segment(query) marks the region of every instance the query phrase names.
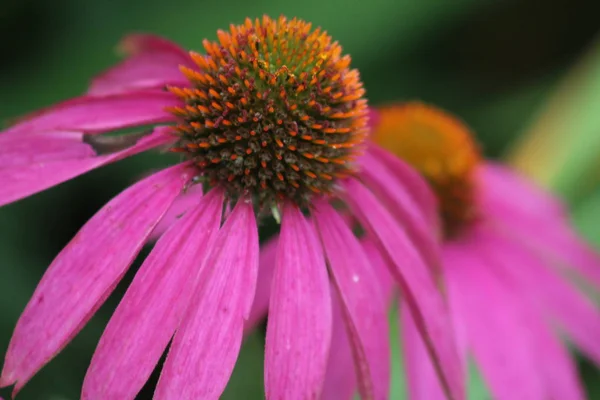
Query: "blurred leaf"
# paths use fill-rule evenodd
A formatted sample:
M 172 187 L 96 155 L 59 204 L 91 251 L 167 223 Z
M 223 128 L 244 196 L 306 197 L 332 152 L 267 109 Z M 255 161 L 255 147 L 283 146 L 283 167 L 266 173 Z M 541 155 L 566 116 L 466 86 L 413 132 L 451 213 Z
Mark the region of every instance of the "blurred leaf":
M 557 91 L 540 113 L 534 122 L 512 149 L 508 159 L 512 164 L 540 183 L 558 191 L 570 201 L 577 201 L 600 182 L 600 114 L 597 110 L 600 106 L 600 41 L 597 41 L 588 55 L 571 71 Z
M 246 338 L 243 345 L 232 376 L 224 393 L 220 398 L 224 400 L 233 400 L 241 398 L 256 399 L 260 399 L 264 398 L 263 382 L 264 346 L 264 338 L 262 332 L 256 331 Z
M 402 356 L 401 338 L 399 328 L 399 311 L 396 303 L 389 313 L 390 335 L 390 342 L 392 353 L 391 358 L 392 362 L 391 369 L 391 380 L 390 399 L 403 399 L 407 397 L 406 377 Z

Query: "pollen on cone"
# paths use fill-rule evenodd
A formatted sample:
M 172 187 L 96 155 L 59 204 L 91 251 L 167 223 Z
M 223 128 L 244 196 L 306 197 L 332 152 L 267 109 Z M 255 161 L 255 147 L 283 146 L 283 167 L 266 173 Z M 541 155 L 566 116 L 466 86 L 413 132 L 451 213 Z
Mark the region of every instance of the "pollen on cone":
M 211 184 L 222 183 L 232 198 L 248 193 L 256 196 L 261 204 L 266 205 L 273 200 L 290 199 L 300 206 L 306 206 L 314 193 L 331 193 L 334 186 L 331 176 L 344 177 L 354 170 L 353 164 L 366 134 L 367 111 L 363 88 L 357 71 L 349 69 L 350 56 L 343 56 L 341 46 L 319 28 L 313 29 L 309 23 L 296 19 L 288 20 L 284 17 L 274 20 L 266 16 L 259 20 L 247 19 L 243 25 L 231 27 L 229 31 L 218 31 L 218 42 L 204 41 L 205 55 L 190 53 L 199 70 L 183 68 L 191 87 L 169 87 L 170 91 L 185 102 L 186 106 L 173 111 L 180 121 L 177 129 L 180 142 L 175 148 L 181 149 L 203 169 Z

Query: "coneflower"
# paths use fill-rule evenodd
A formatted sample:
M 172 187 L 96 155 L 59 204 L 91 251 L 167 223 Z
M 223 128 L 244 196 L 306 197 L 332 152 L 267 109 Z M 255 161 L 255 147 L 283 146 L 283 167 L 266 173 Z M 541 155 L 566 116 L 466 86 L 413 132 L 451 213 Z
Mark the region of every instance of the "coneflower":
M 126 39 L 123 48 L 131 57 L 92 81 L 88 94 L 35 113 L 0 134 L 0 204 L 6 204 L 58 184 L 90 170 L 146 150 L 167 146 L 182 155 L 181 163 L 147 177 L 119 194 L 92 218 L 50 265 L 18 322 L 7 353 L 0 384 L 21 387 L 74 337 L 108 296 L 162 219 L 165 230 L 140 268 L 103 333 L 81 390 L 84 399 L 133 399 L 172 340 L 155 393 L 157 399 L 218 399 L 232 374 L 257 286 L 259 251 L 257 222 L 269 214 L 281 215 L 281 229 L 275 253 L 265 351 L 265 391 L 268 399 L 318 399 L 326 372 L 332 332 L 332 301 L 345 322 L 352 347 L 359 389 L 364 398 L 387 399 L 389 387 L 389 355 L 386 311 L 375 269 L 338 209 L 355 216 L 386 255 L 431 353 L 447 394 L 456 400 L 463 397 L 458 354 L 445 301 L 439 289 L 435 268 L 426 264 L 433 253 L 419 251 L 393 214 L 402 214 L 407 222 L 426 223 L 416 203 L 434 204 L 425 183 L 406 165 L 401 178 L 383 182 L 388 189 L 412 196 L 405 205 L 384 206 L 365 179 L 359 157 L 366 147 L 368 109 L 358 71 L 350 69 L 350 57 L 324 32 L 300 20 L 262 18 L 218 32 L 218 42 L 204 41 L 205 54 L 187 53 L 165 39 L 139 34 Z M 110 135 L 106 132 L 154 124 L 151 133 Z M 425 228 L 417 238 L 435 251 L 434 238 Z
M 472 354 L 494 398 L 501 400 L 584 399 L 585 395 L 574 361 L 560 336 L 565 336 L 589 358 L 600 366 L 600 310 L 575 283 L 585 282 L 597 291 L 600 287 L 600 258 L 571 228 L 565 208 L 560 201 L 506 167 L 484 160 L 470 130 L 459 120 L 445 111 L 418 102 L 378 108 L 371 139 L 400 158 L 396 160 L 380 150 L 375 151 L 379 158 L 367 155 L 361 163 L 365 171 L 381 170 L 393 175 L 401 168 L 400 159 L 417 169 L 436 193 L 441 236 L 444 242 L 441 266 L 462 360 L 466 362 L 467 355 Z M 405 301 L 400 318 L 410 398 L 428 400 L 445 398 L 422 340 L 409 302 Z M 388 193 L 382 192 L 382 202 L 392 203 L 396 200 Z M 346 380 L 353 380 L 347 371 Z

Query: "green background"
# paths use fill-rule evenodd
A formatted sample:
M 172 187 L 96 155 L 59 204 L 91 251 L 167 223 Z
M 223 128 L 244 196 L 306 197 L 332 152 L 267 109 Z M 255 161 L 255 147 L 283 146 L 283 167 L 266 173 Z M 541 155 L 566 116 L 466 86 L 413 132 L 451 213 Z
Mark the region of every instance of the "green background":
M 200 50 L 203 37 L 214 39 L 216 30 L 261 14 L 298 16 L 325 28 L 353 57 L 353 65 L 360 69 L 371 104 L 418 99 L 439 105 L 461 116 L 477 133 L 486 155 L 499 158 L 516 138 L 527 130 L 564 77 L 593 46 L 599 26 L 594 2 L 561 0 L 550 2 L 527 0 L 500 1 L 484 0 L 393 1 L 389 0 L 347 1 L 308 0 L 292 2 L 269 0 L 192 1 L 176 0 L 91 1 L 63 0 L 48 1 L 4 0 L 0 12 L 0 121 L 5 120 L 84 92 L 90 78 L 118 60 L 114 46 L 124 34 L 140 30 L 164 35 L 187 48 Z M 165 157 L 143 155 L 100 170 L 0 209 L 0 354 L 4 352 L 17 319 L 47 265 L 89 217 L 118 192 L 149 170 L 169 162 Z M 585 105 L 588 112 L 564 115 L 564 139 L 578 151 L 558 171 L 556 180 L 550 182 L 572 206 L 578 224 L 591 241 L 600 246 L 600 186 L 596 180 L 581 182 L 581 176 L 599 176 L 581 173 L 600 165 L 600 111 L 600 90 L 584 94 L 574 90 L 564 102 Z M 131 273 L 76 339 L 23 389 L 19 399 L 77 399 L 84 374 L 100 334 L 131 277 Z M 262 398 L 262 335 L 256 334 L 247 340 L 225 399 Z M 600 399 L 600 374 L 583 359 L 580 365 L 592 398 Z M 588 88 L 600 85 L 600 62 L 591 61 L 589 80 Z M 402 375 L 396 363 L 393 388 L 398 397 L 403 391 Z M 480 381 L 473 384 L 473 399 L 487 398 Z M 139 398 L 151 398 L 152 381 Z M 0 394 L 8 397 L 9 390 L 3 389 Z

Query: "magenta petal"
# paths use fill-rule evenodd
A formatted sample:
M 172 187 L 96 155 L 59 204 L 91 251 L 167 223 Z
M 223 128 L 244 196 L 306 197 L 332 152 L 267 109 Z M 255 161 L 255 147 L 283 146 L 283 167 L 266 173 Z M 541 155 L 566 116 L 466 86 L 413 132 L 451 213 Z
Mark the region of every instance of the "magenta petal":
M 250 314 L 246 323 L 246 332 L 254 329 L 258 323 L 266 317 L 269 306 L 271 286 L 275 267 L 275 262 L 278 245 L 278 236 L 277 235 L 261 246 L 259 260 L 259 268 L 256 291 Z
M 132 35 L 125 38 L 120 46 L 132 56 L 120 64 L 110 69 L 94 79 L 88 93 L 95 95 L 103 95 L 145 88 L 159 88 L 171 84 L 179 84 L 183 85 L 188 82 L 184 75 L 179 71 L 179 65 L 193 65 L 192 60 L 185 51 L 175 44 L 165 39 L 151 35 Z
M 449 290 L 454 310 L 460 317 L 466 328 L 467 339 L 485 379 L 495 399 L 502 400 L 527 399 L 528 400 L 547 399 L 542 386 L 542 378 L 532 345 L 525 315 L 509 289 L 500 284 L 494 275 L 493 266 L 477 255 L 479 247 L 467 248 L 463 245 L 447 245 L 444 254 L 444 262 L 446 267 Z
M 418 327 L 432 356 L 448 396 L 452 399 L 464 399 L 464 385 L 461 374 L 461 364 L 453 332 L 453 327 L 448 308 L 435 277 L 423 261 L 407 235 L 394 223 L 394 219 L 369 191 L 353 178 L 344 183 L 346 190 L 345 199 L 370 235 L 377 241 L 381 251 L 387 259 L 387 265 L 398 283 Z
M 133 33 L 125 36 L 119 45 L 119 49 L 129 56 L 133 56 L 143 54 L 145 53 L 158 52 L 170 53 L 179 57 L 182 63 L 189 62 L 191 64 L 187 52 L 180 47 L 175 43 L 163 37 L 146 33 Z
M 123 275 L 145 242 L 146 238 L 194 172 L 188 165 L 178 165 L 153 175 L 127 189 L 104 206 L 79 232 L 54 260 L 44 275 L 18 322 L 9 346 L 0 383 L 0 387 L 16 383 L 17 389 L 23 386 L 32 375 L 55 355 L 78 332 L 111 292 Z
M 516 240 L 510 235 L 498 233 L 485 237 L 490 244 L 490 248 L 503 249 L 495 254 L 501 262 L 499 266 L 503 268 L 503 272 L 509 276 L 520 286 L 523 293 L 529 296 L 532 302 L 536 303 L 543 313 L 567 335 L 579 349 L 600 366 L 600 311 L 597 306 L 571 283 L 559 274 L 559 272 L 546 265 L 543 259 L 537 254 Z
M 134 145 L 124 150 L 105 155 L 93 157 L 62 160 L 56 160 L 45 162 L 37 162 L 26 165 L 15 165 L 0 169 L 0 175 L 2 179 L 2 185 L 0 185 L 0 206 L 7 204 L 46 189 L 106 164 L 131 156 L 138 153 L 173 141 L 173 136 L 168 133 L 168 128 L 157 128 L 154 133 L 142 138 Z
M 253 210 L 252 203 L 240 200 L 219 233 L 214 248 L 206 262 L 207 269 L 202 278 L 203 283 L 194 296 L 182 323 L 175 336 L 161 375 L 155 394 L 155 399 L 218 399 L 224 390 L 233 370 L 242 343 L 244 321 L 248 314 L 253 300 L 258 270 L 258 232 Z
M 395 281 L 391 275 L 384 259 L 381 253 L 373 241 L 367 238 L 363 238 L 362 241 L 363 250 L 369 260 L 378 279 L 381 289 L 380 289 L 385 301 L 386 306 L 390 305 L 394 295 Z
M 378 198 L 396 218 L 400 226 L 404 228 L 429 267 L 434 271 L 439 271 L 441 264 L 439 258 L 439 248 L 435 240 L 437 226 L 432 224 L 424 216 L 434 214 L 436 210 L 423 210 L 427 204 L 417 203 L 415 199 L 411 198 L 411 193 L 406 189 L 405 184 L 394 179 L 394 175 L 383 166 L 378 159 L 368 153 L 361 158 L 361 177 L 369 188 L 376 194 Z M 396 173 L 402 168 L 409 170 L 409 166 L 398 165 Z M 430 204 L 435 204 L 432 200 Z
M 48 132 L 41 135 L 21 135 L 17 136 L 9 135 L 0 135 L 0 169 L 21 165 L 26 165 L 34 163 L 42 163 L 56 160 L 75 159 L 79 159 L 92 157 L 97 154 L 90 145 L 83 142 L 84 134 L 76 132 Z
M 197 205 L 201 198 L 203 193 L 203 188 L 201 184 L 195 184 L 186 189 L 185 193 L 181 194 L 173 203 L 167 212 L 163 217 L 152 233 L 149 238 L 150 241 L 156 240 L 161 236 L 185 214 L 188 210 Z
M 48 131 L 80 131 L 88 133 L 102 132 L 136 126 L 173 121 L 175 117 L 164 108 L 181 105 L 179 100 L 172 93 L 161 91 L 139 91 L 107 96 L 85 96 L 69 100 L 49 108 L 4 131 L 3 135 L 25 135 Z
M 512 318 L 515 325 L 523 325 L 523 337 L 513 338 L 515 348 L 519 348 L 520 342 L 528 340 L 525 345 L 534 357 L 532 364 L 536 365 L 544 385 L 547 397 L 559 399 L 584 399 L 583 390 L 578 377 L 575 364 L 564 344 L 560 342 L 543 318 L 543 310 L 547 302 L 553 303 L 549 296 L 568 296 L 570 291 L 557 289 L 568 289 L 567 285 L 560 286 L 560 279 L 555 282 L 550 279 L 555 271 L 549 270 L 534 257 L 529 256 L 517 243 L 512 244 L 509 238 L 504 239 L 481 229 L 472 232 L 470 242 L 487 256 L 493 264 L 479 266 L 492 268 L 496 276 L 502 277 L 494 283 L 497 287 L 503 286 L 505 299 L 503 302 L 508 310 L 513 312 Z M 600 332 L 596 325 L 596 335 Z M 571 312 L 578 312 L 576 307 Z M 563 302 L 558 297 L 557 302 Z
M 543 375 L 543 380 L 547 394 L 547 398 L 560 399 L 584 400 L 586 398 L 582 383 L 579 378 L 576 364 L 565 344 L 560 341 L 538 314 L 529 311 L 526 315 L 533 350 L 536 352 L 536 364 L 539 370 Z
M 408 393 L 409 400 L 445 400 L 446 397 L 442 388 L 428 352 L 419 330 L 415 324 L 409 307 L 403 306 L 400 313 L 401 321 L 401 335 L 403 346 L 403 352 L 406 374 Z
M 141 267 L 113 315 L 102 336 L 93 357 L 84 382 L 82 393 L 82 399 L 113 399 L 118 400 L 133 399 L 149 377 L 168 344 L 183 316 L 199 278 L 203 263 L 213 244 L 220 224 L 223 195 L 217 190 L 213 190 L 192 210 L 159 239 L 152 251 Z
M 572 228 L 563 206 L 546 192 L 534 187 L 515 174 L 503 168 L 489 164 L 480 171 L 480 178 L 484 184 L 480 194 L 480 207 L 499 227 L 504 227 L 506 231 L 512 235 L 518 235 L 523 242 L 543 253 L 557 265 L 570 273 L 574 273 L 588 280 L 595 286 L 596 290 L 600 290 L 600 255 L 586 244 L 584 240 L 579 237 Z M 509 196 L 502 195 L 502 193 L 513 193 Z M 506 191 L 502 192 L 498 189 L 503 187 Z
M 413 197 L 415 203 L 421 205 L 426 217 L 434 227 L 438 222 L 437 205 L 437 200 L 428 184 L 418 172 L 408 164 L 388 151 L 370 142 L 368 153 L 382 164 L 394 175 L 401 185 L 407 188 L 407 192 Z
M 335 284 L 340 296 L 343 313 L 344 313 L 352 350 L 357 367 L 359 392 L 363 398 L 385 399 L 389 396 L 390 376 L 390 359 L 389 336 L 386 308 L 386 299 L 383 297 L 378 279 L 358 240 L 335 210 L 325 200 L 316 204 L 314 215 Z
M 535 215 L 543 218 L 549 215 L 560 216 L 566 216 L 566 211 L 560 202 L 549 193 L 537 187 L 532 183 L 512 170 L 499 164 L 488 162 L 480 167 L 478 179 L 485 188 L 483 196 L 492 198 L 507 205 L 511 208 L 526 215 Z M 511 196 L 506 196 L 506 193 L 511 193 Z
M 356 390 L 357 380 L 355 369 L 355 365 L 342 310 L 338 293 L 333 288 L 332 296 L 333 328 L 331 346 L 324 385 L 320 400 L 351 400 Z
M 315 399 L 319 397 L 325 376 L 332 329 L 331 301 L 327 271 L 320 244 L 312 227 L 305 219 L 300 210 L 288 203 L 283 210 L 283 217 L 272 287 L 266 338 L 265 361 L 265 380 L 266 396 L 268 400 L 289 399 Z

